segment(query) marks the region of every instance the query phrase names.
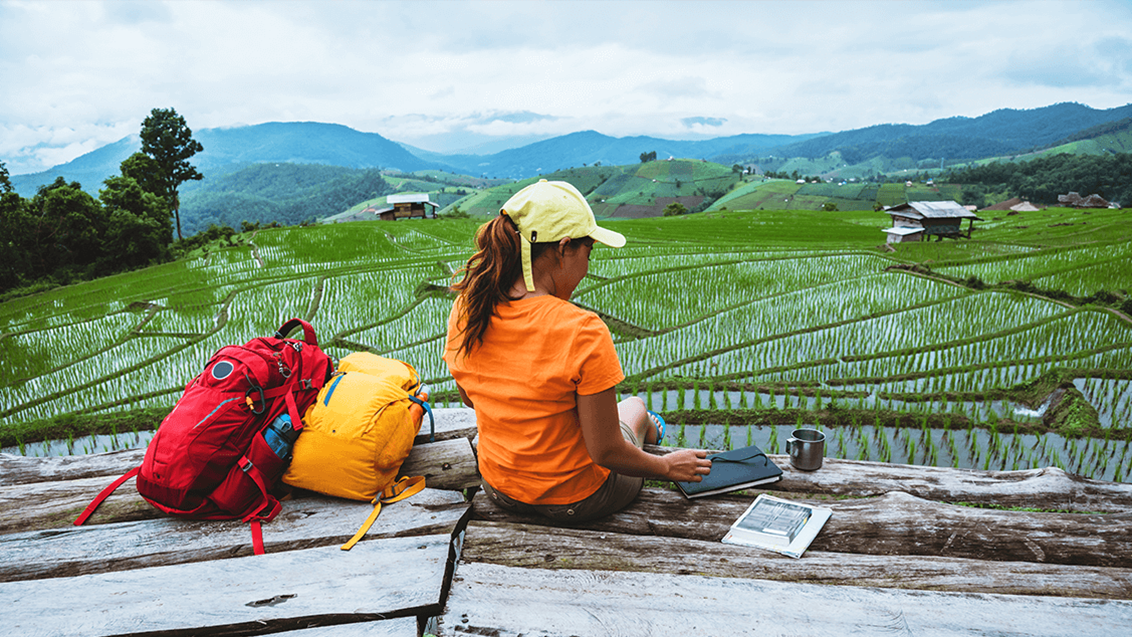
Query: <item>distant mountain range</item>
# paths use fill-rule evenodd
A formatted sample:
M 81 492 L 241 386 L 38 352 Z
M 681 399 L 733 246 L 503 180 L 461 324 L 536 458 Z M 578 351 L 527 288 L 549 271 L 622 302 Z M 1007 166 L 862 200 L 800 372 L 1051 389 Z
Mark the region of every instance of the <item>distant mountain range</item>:
M 758 163 L 773 155 L 777 165 L 792 157 L 813 159 L 839 153 L 841 161 L 849 165 L 884 160 L 971 160 L 1020 153 L 1080 137 L 1083 130 L 1104 130 L 1108 124 L 1132 117 L 1132 104 L 1103 111 L 1070 102 L 1029 110 L 1001 109 L 976 118 L 956 117 L 919 125 L 886 124 L 843 132 L 794 135 L 748 134 L 697 141 L 676 141 L 643 136 L 616 138 L 593 131 L 577 132 L 486 155 L 442 155 L 398 144 L 378 134 L 360 132 L 341 125 L 309 122 L 271 123 L 241 127 L 202 129 L 193 132 L 205 149 L 191 160 L 208 180 L 260 163 L 316 164 L 354 168 L 379 167 L 407 172 L 435 170 L 495 178 L 522 179 L 566 168 L 595 164 L 616 165 L 636 163 L 642 153 L 655 151 L 661 160 L 668 157 L 704 159 L 727 165 L 734 163 Z M 25 197 L 34 195 L 37 187 L 62 176 L 68 181 L 79 181 L 89 192 L 96 193 L 104 179 L 119 173 L 119 163 L 141 147 L 137 136 L 130 136 L 44 172 L 10 176 L 17 191 Z

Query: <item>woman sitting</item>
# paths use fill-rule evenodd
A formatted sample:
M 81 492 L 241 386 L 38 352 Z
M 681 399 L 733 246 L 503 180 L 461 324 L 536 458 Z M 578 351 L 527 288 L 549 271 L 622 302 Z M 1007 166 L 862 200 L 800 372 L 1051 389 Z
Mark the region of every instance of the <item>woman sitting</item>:
M 559 521 L 585 521 L 621 510 L 637 497 L 645 477 L 682 481 L 700 481 L 712 468 L 705 451 L 685 450 L 658 457 L 642 451 L 643 444 L 658 444 L 664 424 L 637 396 L 617 403 L 614 388 L 624 377 L 609 330 L 599 317 L 568 302 L 573 292 L 588 272 L 589 256 L 595 241 L 617 248 L 625 244 L 623 235 L 598 226 L 586 199 L 570 183 L 541 181 L 520 190 L 504 204 L 500 215 L 480 228 L 476 236 L 477 250 L 460 272 L 464 277 L 452 287 L 460 292 L 449 319 L 445 358 L 464 403 L 475 408 L 479 433 L 478 458 L 484 489 L 502 508 L 516 512 L 538 513 Z

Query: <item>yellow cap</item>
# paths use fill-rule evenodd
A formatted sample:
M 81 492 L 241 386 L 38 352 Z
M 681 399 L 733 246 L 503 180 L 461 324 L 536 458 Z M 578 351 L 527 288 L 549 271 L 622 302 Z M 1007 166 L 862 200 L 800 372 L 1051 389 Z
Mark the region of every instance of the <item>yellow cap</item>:
M 556 242 L 567 237 L 574 239 L 589 237 L 611 247 L 622 247 L 625 243 L 625 237 L 619 233 L 598 226 L 591 209 L 584 197 L 572 184 L 562 181 L 548 181 L 543 179 L 518 191 L 501 208 L 500 213 L 508 216 L 516 225 L 521 237 L 524 280 L 528 291 L 534 291 L 534 285 L 531 267 L 530 244 Z

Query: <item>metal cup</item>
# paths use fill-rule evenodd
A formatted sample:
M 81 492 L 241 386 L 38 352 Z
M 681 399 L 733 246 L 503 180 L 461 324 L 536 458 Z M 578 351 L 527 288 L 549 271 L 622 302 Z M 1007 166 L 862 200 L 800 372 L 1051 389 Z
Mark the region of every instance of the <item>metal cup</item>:
M 819 469 L 822 465 L 824 450 L 825 434 L 815 429 L 807 428 L 801 428 L 793 431 L 791 436 L 786 442 L 792 465 L 799 470 L 811 471 Z

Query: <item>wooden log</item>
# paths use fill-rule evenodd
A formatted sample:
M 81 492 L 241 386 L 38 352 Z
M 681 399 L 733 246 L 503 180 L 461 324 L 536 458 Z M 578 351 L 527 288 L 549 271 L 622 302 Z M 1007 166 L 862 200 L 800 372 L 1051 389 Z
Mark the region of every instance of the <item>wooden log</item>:
M 83 636 L 152 634 L 193 635 L 229 635 L 252 634 L 399 617 L 425 617 L 438 615 L 451 552 L 451 535 L 444 534 L 419 537 L 389 538 L 360 543 L 347 553 L 331 546 L 255 556 L 71 577 L 0 583 L 0 604 L 5 610 L 5 629 L 19 635 Z
M 828 507 L 834 512 L 810 548 L 820 551 L 881 555 L 931 555 L 980 560 L 1036 562 L 1132 568 L 1132 514 L 1059 514 L 974 508 L 927 501 L 898 491 L 880 497 L 845 500 L 799 499 L 805 503 Z M 689 501 L 677 492 L 646 487 L 635 502 L 617 514 L 576 527 L 599 531 L 717 541 L 753 500 L 754 496 L 720 496 Z M 473 517 L 477 519 L 552 526 L 550 521 L 542 517 L 513 515 L 499 508 L 481 492 L 473 498 Z
M 1000 635 L 1029 635 L 1041 637 L 1121 634 L 1132 622 L 1132 602 L 917 591 L 649 573 L 517 568 L 488 564 L 460 564 L 440 625 L 441 635 L 493 635 L 500 637 L 523 635 L 803 635 L 898 634 L 966 637 L 973 634 Z
M 101 490 L 113 481 L 112 476 L 117 476 L 134 467 L 131 456 L 120 452 L 85 456 L 87 462 L 46 463 L 50 468 L 36 473 L 25 462 L 23 476 L 33 479 L 0 489 L 0 534 L 68 527 Z M 402 469 L 402 474 L 425 475 L 428 487 L 459 490 L 479 485 L 478 467 L 467 439 L 457 438 L 441 442 L 413 447 Z M 135 480 L 130 479 L 115 491 L 101 506 L 87 524 L 95 524 L 159 518 L 165 515 L 145 502 L 136 491 Z M 46 482 L 36 477 L 70 475 L 70 471 L 86 476 L 86 467 L 95 466 L 103 469 L 116 463 L 122 464 L 103 477 L 89 477 Z M 49 459 L 20 459 L 38 461 Z
M 249 525 L 240 521 L 195 521 L 164 517 L 158 519 L 20 533 L 0 536 L 0 582 L 79 575 L 237 557 L 253 554 Z M 338 546 L 351 538 L 374 508 L 371 504 L 321 496 L 286 501 L 279 516 L 261 526 L 267 553 L 323 546 Z M 383 538 L 451 533 L 459 526 L 470 506 L 457 491 L 426 489 L 406 500 L 385 505 L 364 541 Z
M 1132 598 L 1132 569 L 973 560 L 949 557 L 860 555 L 809 550 L 798 560 L 769 551 L 715 542 L 519 524 L 474 521 L 469 523 L 461 557 L 462 563 L 484 563 L 529 568 L 643 572 L 846 585 L 961 592 L 1125 599 Z
M 145 447 L 101 453 L 37 458 L 0 453 L 0 486 L 104 476 L 118 476 L 141 464 L 145 451 Z M 443 441 L 472 438 L 476 431 L 474 411 L 466 408 L 439 408 L 433 410 L 436 421 L 436 441 Z M 429 430 L 426 416 L 421 431 L 414 440 L 415 448 L 429 444 Z
M 433 408 L 433 413 L 435 421 L 435 441 L 463 438 L 472 439 L 478 431 L 474 409 L 463 407 L 457 408 Z M 422 423 L 421 429 L 415 440 L 415 444 L 428 444 L 430 432 L 427 414 Z
M 946 502 L 959 502 L 1082 512 L 1132 513 L 1132 484 L 1088 479 L 1053 467 L 1014 471 L 992 471 L 884 463 L 826 458 L 821 469 L 814 471 L 801 471 L 791 466 L 788 455 L 768 454 L 769 458 L 783 470 L 783 479 L 769 487 L 775 491 L 860 497 L 878 496 L 893 491 L 903 491 L 924 499 Z M 678 449 L 671 447 L 650 446 L 645 449 L 660 456 Z
M 470 442 L 467 438 L 460 437 L 428 444 L 414 446 L 401 468 L 401 475 L 424 475 L 429 487 L 441 489 L 460 490 L 480 486 L 480 480 L 477 461 Z
M 9 486 L 29 483 L 79 479 L 95 477 L 118 476 L 141 464 L 146 449 L 142 448 L 72 456 L 26 457 L 8 454 L 0 454 L 0 486 Z

